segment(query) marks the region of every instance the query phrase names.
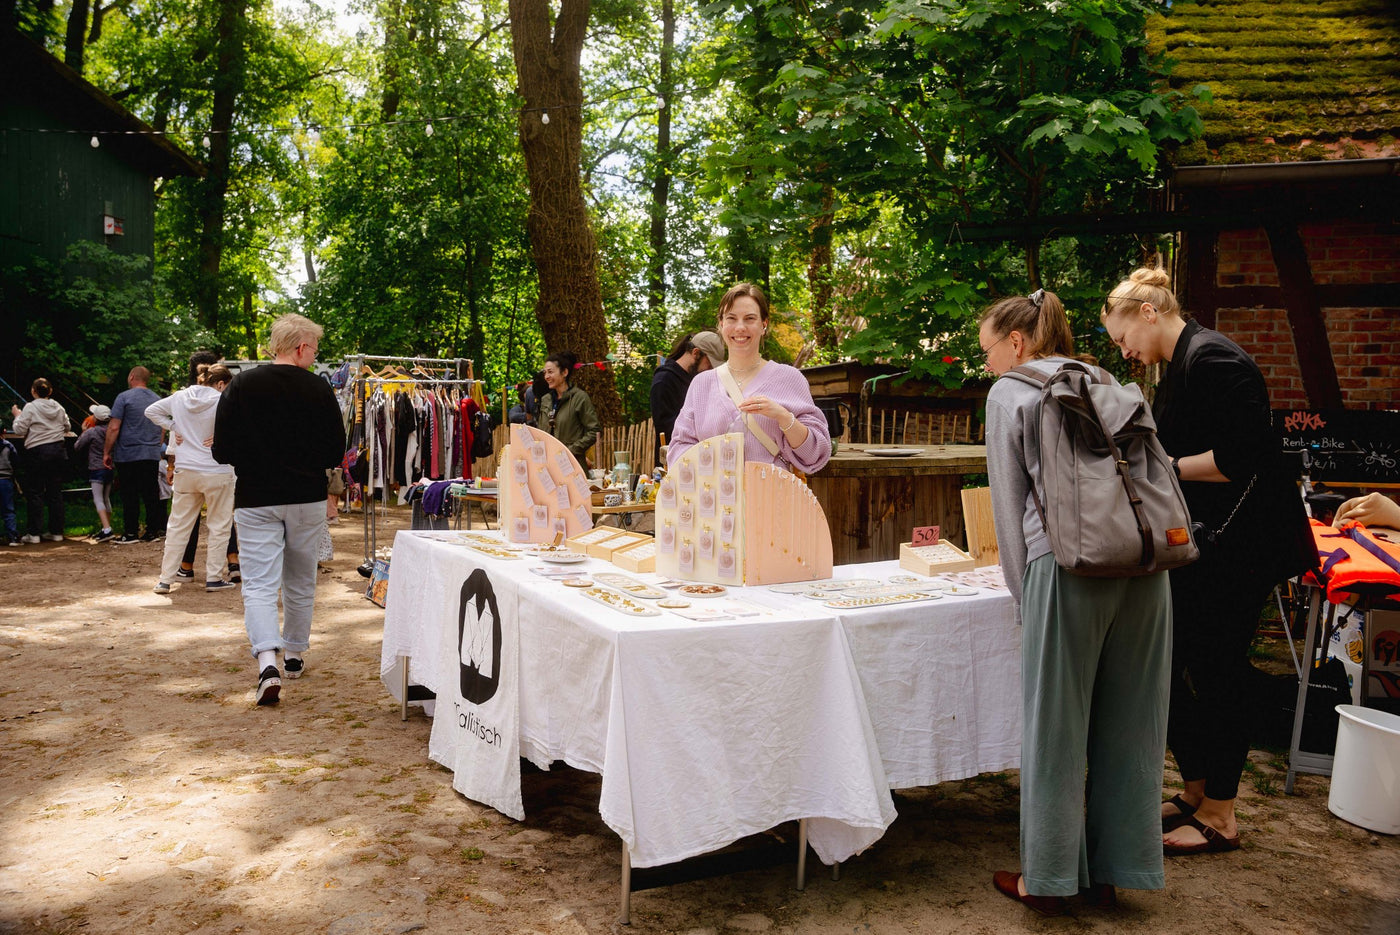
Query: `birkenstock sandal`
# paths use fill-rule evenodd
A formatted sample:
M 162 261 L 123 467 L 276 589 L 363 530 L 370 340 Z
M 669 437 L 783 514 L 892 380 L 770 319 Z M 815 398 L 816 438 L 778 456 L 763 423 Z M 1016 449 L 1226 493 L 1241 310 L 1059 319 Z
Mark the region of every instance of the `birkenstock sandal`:
M 1163 804 L 1172 806 L 1178 809 L 1178 814 L 1163 816 L 1161 820 L 1163 833 L 1174 830 L 1184 824 L 1186 819 L 1193 815 L 1197 809 L 1186 801 L 1180 794 L 1174 796 Z
M 1023 874 L 1006 871 L 995 871 L 993 879 L 994 887 L 1004 895 L 1021 903 L 1039 914 L 1047 916 L 1059 916 L 1065 914 L 1067 907 L 1067 899 L 1059 896 L 1039 896 L 1028 894 L 1022 895 L 1019 891 L 1019 884 Z
M 1230 838 L 1225 837 L 1221 832 L 1201 822 L 1193 816 L 1185 816 L 1185 820 L 1180 826 L 1188 825 L 1199 831 L 1206 838 L 1202 843 L 1190 845 L 1175 845 L 1164 842 L 1163 848 L 1164 856 L 1187 856 L 1208 853 L 1221 853 L 1237 850 L 1240 846 L 1240 838 L 1238 834 Z

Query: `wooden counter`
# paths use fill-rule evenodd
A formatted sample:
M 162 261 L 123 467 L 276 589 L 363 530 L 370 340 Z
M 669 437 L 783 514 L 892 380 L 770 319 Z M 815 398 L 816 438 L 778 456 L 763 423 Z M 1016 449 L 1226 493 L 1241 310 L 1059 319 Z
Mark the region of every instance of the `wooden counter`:
M 895 559 L 899 558 L 899 543 L 908 541 L 914 526 L 940 525 L 942 537 L 966 548 L 966 542 L 960 492 L 964 475 L 986 473 L 986 447 L 981 445 L 890 446 L 918 449 L 920 454 L 906 457 L 885 457 L 868 454 L 862 444 L 843 445 L 823 469 L 808 478 L 810 487 L 826 513 L 832 536 L 835 565 Z

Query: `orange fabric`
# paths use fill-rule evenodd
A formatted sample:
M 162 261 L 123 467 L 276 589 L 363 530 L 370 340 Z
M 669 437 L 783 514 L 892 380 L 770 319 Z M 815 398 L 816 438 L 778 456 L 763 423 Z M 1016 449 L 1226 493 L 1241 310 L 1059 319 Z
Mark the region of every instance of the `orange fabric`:
M 1344 601 L 1342 592 L 1357 593 L 1358 587 L 1368 593 L 1400 592 L 1400 545 L 1374 536 L 1361 523 L 1349 522 L 1336 530 L 1313 519 L 1311 524 L 1321 567 L 1321 581 L 1325 583 L 1328 600 L 1334 602 Z M 1310 572 L 1306 578 L 1314 583 L 1319 583 L 1317 572 Z

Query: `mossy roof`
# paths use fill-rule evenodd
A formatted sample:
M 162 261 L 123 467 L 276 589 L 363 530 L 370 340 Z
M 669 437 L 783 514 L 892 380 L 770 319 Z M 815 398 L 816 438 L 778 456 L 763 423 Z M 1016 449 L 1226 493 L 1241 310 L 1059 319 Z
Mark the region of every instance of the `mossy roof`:
M 1178 149 L 1171 161 L 1177 165 L 1229 164 L 1400 156 L 1400 2 L 1388 0 L 1178 0 L 1165 15 L 1153 17 L 1147 26 L 1150 45 L 1176 62 L 1169 81 L 1174 89 L 1188 91 L 1201 83 L 1211 87 L 1213 102 L 1197 105 L 1205 126 L 1203 139 Z

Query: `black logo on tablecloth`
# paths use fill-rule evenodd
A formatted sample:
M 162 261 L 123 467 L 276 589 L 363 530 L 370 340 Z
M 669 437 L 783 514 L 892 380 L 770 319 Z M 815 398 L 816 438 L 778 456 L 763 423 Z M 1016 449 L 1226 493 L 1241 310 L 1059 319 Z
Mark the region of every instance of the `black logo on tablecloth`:
M 475 569 L 468 577 L 461 588 L 459 607 L 459 641 L 460 693 L 467 702 L 480 705 L 491 699 L 499 689 L 501 655 L 502 627 L 494 588 L 483 569 Z

